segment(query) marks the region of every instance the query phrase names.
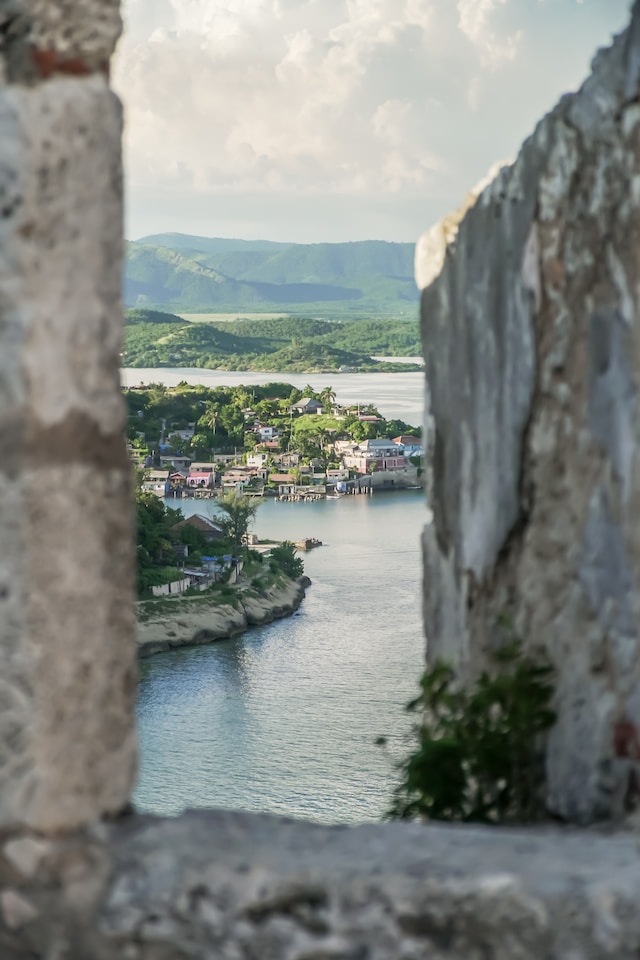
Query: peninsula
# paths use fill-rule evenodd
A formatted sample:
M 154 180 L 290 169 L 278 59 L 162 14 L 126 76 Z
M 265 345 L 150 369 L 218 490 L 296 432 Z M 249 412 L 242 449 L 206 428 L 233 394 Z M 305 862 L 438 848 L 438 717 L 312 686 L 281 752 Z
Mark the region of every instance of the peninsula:
M 281 499 L 314 500 L 361 491 L 414 487 L 422 484 L 422 430 L 400 420 L 386 420 L 373 404 L 340 405 L 331 386 L 315 392 L 309 385 L 302 390 L 281 382 L 250 386 L 205 388 L 182 383 L 172 389 L 158 383 L 124 390 L 128 413 L 128 442 L 130 455 L 137 469 L 141 489 L 160 498 L 218 498 L 234 491 L 250 497 L 273 496 Z
M 185 519 L 179 510 L 168 508 L 158 498 L 138 485 L 136 490 L 138 579 L 137 638 L 139 656 L 148 656 L 174 647 L 206 643 L 235 636 L 253 625 L 260 625 L 293 613 L 299 606 L 311 581 L 304 574 L 304 565 L 291 542 L 258 544 L 250 529 L 260 502 L 234 492 L 220 499 L 216 519 L 195 515 Z

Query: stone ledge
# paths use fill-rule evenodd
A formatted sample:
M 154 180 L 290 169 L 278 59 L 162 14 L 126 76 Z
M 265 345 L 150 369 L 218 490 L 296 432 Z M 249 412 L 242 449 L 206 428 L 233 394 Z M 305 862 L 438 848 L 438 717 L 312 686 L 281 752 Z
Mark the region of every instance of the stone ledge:
M 640 944 L 640 859 L 635 834 L 541 828 L 516 830 L 407 824 L 324 827 L 266 816 L 203 810 L 170 820 L 136 815 L 60 840 L 6 839 L 0 860 L 0 955 L 7 959 L 57 955 L 69 960 L 163 960 L 185 958 L 284 960 L 548 960 L 637 960 Z

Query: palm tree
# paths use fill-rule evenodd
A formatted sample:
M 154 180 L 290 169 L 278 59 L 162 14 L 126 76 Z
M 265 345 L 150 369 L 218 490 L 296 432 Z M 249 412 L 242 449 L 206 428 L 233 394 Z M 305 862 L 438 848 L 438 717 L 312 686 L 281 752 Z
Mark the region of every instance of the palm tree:
M 201 417 L 199 422 L 210 429 L 215 435 L 219 416 L 219 405 L 209 400 L 205 405 L 205 409 Z
M 336 399 L 336 394 L 331 386 L 327 386 L 320 392 L 319 397 L 325 412 L 331 408 Z

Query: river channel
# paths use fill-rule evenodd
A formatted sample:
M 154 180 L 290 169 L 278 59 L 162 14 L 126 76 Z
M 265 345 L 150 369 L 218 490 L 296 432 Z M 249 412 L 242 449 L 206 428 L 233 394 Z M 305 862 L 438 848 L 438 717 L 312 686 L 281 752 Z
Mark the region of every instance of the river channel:
M 265 502 L 258 511 L 256 531 L 261 537 L 298 540 L 311 535 L 323 541 L 323 546 L 304 555 L 306 571 L 314 582 L 296 616 L 247 632 L 244 636 L 205 647 L 178 650 L 142 661 L 138 708 L 141 755 L 140 777 L 134 800 L 140 809 L 170 815 L 189 807 L 212 806 L 261 811 L 332 823 L 352 823 L 379 819 L 388 806 L 396 775 L 390 757 L 373 742 L 379 734 L 390 737 L 392 752 L 400 751 L 409 728 L 403 705 L 414 695 L 424 656 L 420 609 L 420 535 L 426 512 L 421 491 L 405 491 L 306 504 Z M 374 375 L 375 393 L 364 380 L 367 375 L 342 375 L 333 386 L 344 400 L 347 377 L 360 383 L 354 399 L 377 402 L 385 415 L 420 422 L 422 374 Z M 212 509 L 207 501 L 167 501 L 170 506 L 180 505 L 186 514 Z M 218 383 L 257 382 L 255 374 L 225 375 Z M 168 382 L 164 369 L 142 379 Z M 206 371 L 198 371 L 192 382 L 210 382 Z

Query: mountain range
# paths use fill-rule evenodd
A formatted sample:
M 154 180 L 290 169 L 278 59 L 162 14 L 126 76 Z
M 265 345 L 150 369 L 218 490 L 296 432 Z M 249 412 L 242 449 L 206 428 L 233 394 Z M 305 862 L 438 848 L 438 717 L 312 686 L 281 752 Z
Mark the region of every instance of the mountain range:
M 272 313 L 330 318 L 354 318 L 398 317 L 415 314 L 419 298 L 413 276 L 414 244 L 379 241 L 300 244 L 198 237 L 176 233 L 150 235 L 127 245 L 124 293 L 126 306 L 186 313 Z

